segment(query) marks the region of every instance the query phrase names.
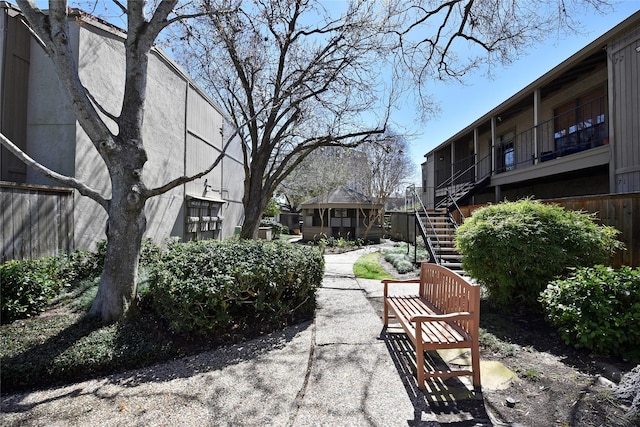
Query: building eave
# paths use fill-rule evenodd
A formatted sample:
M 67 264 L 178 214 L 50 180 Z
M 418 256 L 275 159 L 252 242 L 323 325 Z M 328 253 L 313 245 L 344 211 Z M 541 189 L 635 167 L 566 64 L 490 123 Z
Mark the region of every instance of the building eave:
M 611 40 L 640 25 L 640 12 L 639 10 L 611 29 L 606 32 L 559 64 L 491 110 L 425 154 L 424 157 L 428 157 L 439 150 L 471 132 L 476 128 L 490 121 L 492 117 L 496 117 L 502 112 L 524 101 L 537 89 L 549 84 L 581 61 L 596 53 L 600 50 L 605 49 Z

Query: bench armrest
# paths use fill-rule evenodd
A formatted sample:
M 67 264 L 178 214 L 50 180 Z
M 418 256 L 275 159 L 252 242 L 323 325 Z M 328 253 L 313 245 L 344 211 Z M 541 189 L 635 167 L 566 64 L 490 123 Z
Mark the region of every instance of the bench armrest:
M 415 279 L 400 280 L 394 279 L 383 279 L 382 282 L 384 286 L 384 297 L 386 298 L 388 295 L 388 288 L 389 284 L 403 284 L 414 283 L 419 284 L 421 279 L 417 278 Z
M 466 320 L 472 319 L 473 313 L 469 312 L 454 312 L 456 313 L 451 313 L 439 315 L 421 314 L 413 315 L 410 320 L 413 322 L 424 322 L 443 321 Z

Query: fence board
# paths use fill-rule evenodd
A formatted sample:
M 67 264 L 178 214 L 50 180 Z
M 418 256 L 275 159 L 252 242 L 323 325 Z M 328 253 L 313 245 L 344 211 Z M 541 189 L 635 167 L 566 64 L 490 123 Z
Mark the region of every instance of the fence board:
M 69 189 L 0 182 L 0 200 L 1 214 L 0 233 L 2 253 L 2 262 L 13 259 L 33 259 L 68 252 L 73 249 L 73 191 Z

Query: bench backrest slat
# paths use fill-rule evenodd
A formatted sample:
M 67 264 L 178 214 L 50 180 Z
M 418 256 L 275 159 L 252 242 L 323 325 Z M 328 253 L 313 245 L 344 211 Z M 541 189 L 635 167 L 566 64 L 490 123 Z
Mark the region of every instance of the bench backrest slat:
M 423 262 L 421 266 L 421 272 L 420 295 L 433 304 L 442 314 L 446 314 L 456 312 L 469 312 L 474 313 L 474 319 L 471 321 L 457 321 L 456 323 L 465 331 L 469 332 L 473 329 L 472 322 L 478 324 L 479 318 L 479 306 L 480 286 L 472 284 L 456 273 L 446 268 L 436 264 Z

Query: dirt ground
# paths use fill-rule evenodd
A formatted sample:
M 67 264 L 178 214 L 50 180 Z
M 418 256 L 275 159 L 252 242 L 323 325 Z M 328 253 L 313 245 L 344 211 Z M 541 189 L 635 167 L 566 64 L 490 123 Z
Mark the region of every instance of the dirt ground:
M 541 319 L 513 316 L 509 318 L 485 307 L 484 314 L 481 310 L 481 327 L 499 339 L 504 344 L 482 346 L 481 359 L 499 361 L 517 374 L 520 380 L 512 383 L 510 387 L 501 391 L 488 391 L 483 394 L 485 408 L 494 420 L 510 425 L 535 426 L 574 426 L 579 427 L 632 425 L 623 419 L 627 408 L 614 398 L 613 389 L 623 374 L 634 367 L 619 360 L 600 358 L 564 345 L 558 335 Z
M 483 390 L 481 398 L 456 401 L 455 407 L 443 411 L 437 402 L 431 404 L 433 412 L 468 412 L 474 418 L 463 424 L 457 422 L 447 423 L 446 413 L 442 417 L 441 426 L 477 426 L 482 425 L 544 427 L 593 427 L 600 426 L 625 427 L 637 425 L 628 421 L 624 417 L 627 407 L 616 400 L 612 392 L 623 374 L 631 370 L 635 366 L 619 360 L 594 356 L 585 351 L 579 351 L 565 345 L 554 329 L 541 317 L 501 313 L 482 303 L 480 327 L 487 332 L 481 338 L 481 359 L 500 362 L 515 373 L 519 380 L 512 382 L 508 388 L 499 391 Z M 392 265 L 382 261 L 383 267 L 394 274 Z M 416 277 L 410 273 L 402 278 Z

